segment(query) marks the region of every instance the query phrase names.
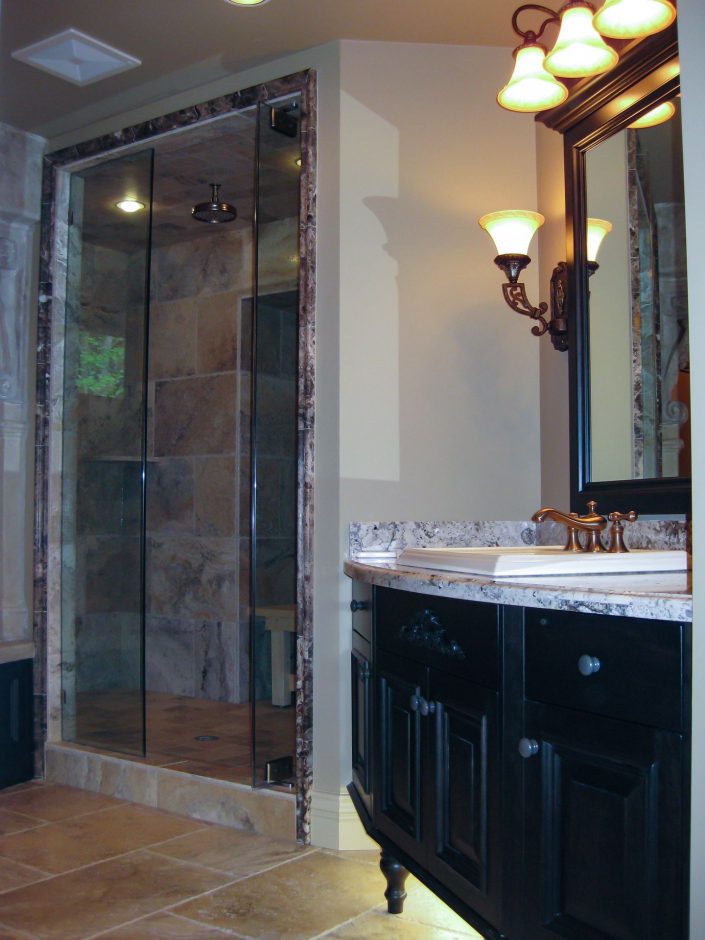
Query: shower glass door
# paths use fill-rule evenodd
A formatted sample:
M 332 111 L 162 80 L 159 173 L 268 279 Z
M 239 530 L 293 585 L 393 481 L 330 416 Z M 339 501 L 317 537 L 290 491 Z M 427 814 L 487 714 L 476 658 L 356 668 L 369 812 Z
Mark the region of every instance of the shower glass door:
M 253 322 L 252 470 L 253 474 L 251 602 L 251 685 L 253 724 L 253 783 L 292 785 L 295 778 L 296 715 L 295 710 L 297 611 L 297 436 L 299 197 L 300 155 L 300 95 L 273 104 L 260 104 L 258 120 L 257 169 L 256 287 Z
M 137 755 L 145 753 L 144 682 L 144 518 L 146 430 L 146 357 L 148 322 L 153 150 L 146 150 L 71 174 L 64 367 L 62 522 L 62 644 L 63 740 Z

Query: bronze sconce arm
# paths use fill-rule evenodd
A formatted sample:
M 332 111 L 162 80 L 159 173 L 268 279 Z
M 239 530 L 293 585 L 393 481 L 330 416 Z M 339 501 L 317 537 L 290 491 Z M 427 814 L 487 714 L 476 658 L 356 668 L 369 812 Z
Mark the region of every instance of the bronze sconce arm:
M 549 312 L 549 304 L 543 301 L 536 307 L 531 304 L 527 296 L 524 283 L 518 281 L 519 276 L 524 268 L 530 263 L 529 255 L 511 254 L 500 254 L 494 259 L 496 264 L 505 274 L 507 282 L 502 285 L 503 295 L 507 305 L 514 311 L 538 322 L 531 329 L 532 335 L 539 337 L 549 332 L 554 349 L 565 352 L 568 348 L 568 327 L 565 312 L 567 277 L 567 264 L 561 261 L 554 269 L 550 284 L 550 315 L 546 317 Z

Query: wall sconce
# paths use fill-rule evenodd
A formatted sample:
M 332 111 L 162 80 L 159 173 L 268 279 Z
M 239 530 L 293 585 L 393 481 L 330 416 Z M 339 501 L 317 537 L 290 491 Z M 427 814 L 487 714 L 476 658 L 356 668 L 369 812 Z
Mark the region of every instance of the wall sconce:
M 530 329 L 533 335 L 539 337 L 549 332 L 554 349 L 565 351 L 568 347 L 567 321 L 565 317 L 565 302 L 567 283 L 567 265 L 561 261 L 554 269 L 551 279 L 550 300 L 550 316 L 546 318 L 549 306 L 545 301 L 535 307 L 529 302 L 524 283 L 518 281 L 519 276 L 531 260 L 527 252 L 532 237 L 545 220 L 541 214 L 525 210 L 503 210 L 482 215 L 478 223 L 493 239 L 498 253 L 494 260 L 496 265 L 504 272 L 507 282 L 502 285 L 503 296 L 509 308 L 538 322 Z
M 609 221 L 597 218 L 587 218 L 587 241 L 586 248 L 588 276 L 592 276 L 599 267 L 597 260 L 597 255 L 604 238 L 608 234 L 612 231 L 613 225 Z
M 498 104 L 509 110 L 524 112 L 537 112 L 560 105 L 568 97 L 568 89 L 557 77 L 576 79 L 599 74 L 612 68 L 619 60 L 618 52 L 604 42 L 603 36 L 614 39 L 642 38 L 660 31 L 670 25 L 676 17 L 676 10 L 670 0 L 607 0 L 598 12 L 589 0 L 571 0 L 555 12 L 547 7 L 530 3 L 519 6 L 512 18 L 512 29 L 523 41 L 514 51 L 515 65 L 511 78 L 497 95 Z M 520 29 L 517 18 L 526 11 L 540 12 L 544 17 L 537 30 Z M 539 40 L 549 25 L 559 26 L 559 34 L 550 52 Z
M 550 315 L 548 319 L 549 305 L 542 301 L 536 308 L 529 302 L 524 284 L 518 281 L 519 276 L 531 261 L 527 253 L 532 237 L 546 219 L 539 213 L 525 210 L 501 210 L 483 215 L 478 221 L 481 227 L 493 238 L 498 254 L 493 261 L 504 273 L 508 281 L 502 285 L 504 298 L 510 309 L 539 322 L 530 329 L 533 335 L 539 337 L 548 332 L 555 350 L 562 351 L 568 350 L 568 326 L 565 308 L 567 285 L 567 264 L 562 261 L 557 264 L 552 273 L 550 284 Z M 607 219 L 587 218 L 586 265 L 589 278 L 598 270 L 597 254 L 605 237 L 614 227 Z

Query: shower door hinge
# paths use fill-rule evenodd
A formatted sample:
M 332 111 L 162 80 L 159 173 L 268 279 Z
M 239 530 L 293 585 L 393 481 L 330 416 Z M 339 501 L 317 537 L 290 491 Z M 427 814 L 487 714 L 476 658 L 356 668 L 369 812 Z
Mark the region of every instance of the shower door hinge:
M 296 138 L 298 134 L 298 117 L 290 112 L 291 109 L 270 107 L 270 125 L 271 129 L 291 138 Z
M 293 783 L 294 772 L 293 757 L 290 756 L 280 758 L 271 760 L 266 762 L 265 767 L 265 782 L 269 784 L 284 785 Z

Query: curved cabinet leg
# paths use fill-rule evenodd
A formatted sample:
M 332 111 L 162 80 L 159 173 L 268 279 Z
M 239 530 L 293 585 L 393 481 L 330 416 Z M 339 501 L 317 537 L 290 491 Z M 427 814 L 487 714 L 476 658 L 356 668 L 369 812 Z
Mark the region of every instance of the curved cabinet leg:
M 404 886 L 409 872 L 390 854 L 383 850 L 380 859 L 380 868 L 387 881 L 387 890 L 385 891 L 388 913 L 393 914 L 401 914 L 407 894 Z

